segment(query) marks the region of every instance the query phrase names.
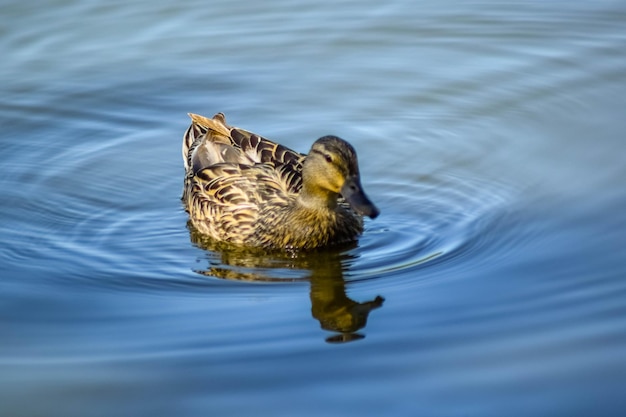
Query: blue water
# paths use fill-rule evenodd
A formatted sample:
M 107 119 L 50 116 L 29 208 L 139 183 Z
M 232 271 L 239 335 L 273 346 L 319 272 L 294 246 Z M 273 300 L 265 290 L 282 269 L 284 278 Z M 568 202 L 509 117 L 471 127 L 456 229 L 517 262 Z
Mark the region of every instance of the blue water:
M 626 3 L 615 1 L 371 2 L 261 2 L 51 2 L 5 2 L 2 7 L 0 85 L 0 416 L 311 416 L 326 415 L 471 416 L 620 416 L 626 414 L 626 256 L 626 207 L 624 145 L 626 94 Z M 305 153 L 317 137 L 333 133 L 350 141 L 358 151 L 364 189 L 381 210 L 356 245 L 301 254 L 265 255 L 215 248 L 189 230 L 181 201 L 183 168 L 180 149 L 189 111 L 210 116 L 221 110 L 229 122 Z

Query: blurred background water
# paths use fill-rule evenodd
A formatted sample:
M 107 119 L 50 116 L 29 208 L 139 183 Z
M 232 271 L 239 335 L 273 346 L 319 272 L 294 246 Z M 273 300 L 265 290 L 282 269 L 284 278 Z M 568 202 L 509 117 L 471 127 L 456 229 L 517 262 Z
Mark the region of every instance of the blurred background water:
M 188 2 L 4 1 L 0 26 L 0 211 L 0 416 L 308 416 L 329 415 L 532 416 L 623 415 L 626 411 L 626 273 L 625 110 L 626 104 L 626 3 L 618 1 L 344 1 Z M 220 110 L 231 123 L 305 152 L 317 137 L 331 133 L 348 139 L 358 151 L 365 190 L 382 211 L 356 245 L 291 256 L 219 251 L 189 230 L 180 199 L 183 173 L 180 146 L 189 111 L 210 116 Z

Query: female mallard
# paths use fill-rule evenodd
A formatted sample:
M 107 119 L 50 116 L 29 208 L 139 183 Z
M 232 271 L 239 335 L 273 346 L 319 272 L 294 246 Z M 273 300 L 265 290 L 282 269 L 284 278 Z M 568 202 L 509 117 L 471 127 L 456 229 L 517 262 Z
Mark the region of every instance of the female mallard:
M 272 249 L 306 249 L 354 241 L 363 229 L 362 216 L 376 217 L 380 212 L 362 191 L 356 153 L 350 144 L 336 136 L 324 136 L 314 143 L 308 155 L 301 154 L 247 131 L 227 125 L 223 113 L 218 113 L 211 119 L 190 113 L 192 124 L 184 135 L 182 151 L 186 173 L 183 199 L 192 224 L 199 232 L 217 240 L 240 245 L 262 247 Z

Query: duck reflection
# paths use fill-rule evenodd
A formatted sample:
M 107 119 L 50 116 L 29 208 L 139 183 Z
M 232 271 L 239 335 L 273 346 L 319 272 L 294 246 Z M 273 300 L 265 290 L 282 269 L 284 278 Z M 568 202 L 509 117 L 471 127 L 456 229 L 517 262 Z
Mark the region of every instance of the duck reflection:
M 382 306 L 384 299 L 380 296 L 376 296 L 373 300 L 360 303 L 349 298 L 346 293 L 345 282 L 341 274 L 333 276 L 318 273 L 314 271 L 310 278 L 311 282 L 310 296 L 311 300 L 311 309 L 313 317 L 319 321 L 323 329 L 331 331 L 340 332 L 340 334 L 326 338 L 328 342 L 337 343 L 355 340 L 365 337 L 355 332 L 365 327 L 369 314 L 372 310 Z
M 196 270 L 197 273 L 222 279 L 252 281 L 281 282 L 308 279 L 310 283 L 310 295 L 312 316 L 319 321 L 322 329 L 336 333 L 325 340 L 330 343 L 342 343 L 361 339 L 365 336 L 357 332 L 366 326 L 369 313 L 373 310 L 382 306 L 384 298 L 378 295 L 371 301 L 359 302 L 352 299 L 346 294 L 346 283 L 343 277 L 343 265 L 355 256 L 346 253 L 353 245 L 330 249 L 320 249 L 312 252 L 298 253 L 269 253 L 260 249 L 238 248 L 215 242 L 198 233 L 192 226 L 188 224 L 191 242 L 200 248 L 210 251 L 209 265 L 207 269 Z M 280 269 L 290 271 L 290 277 L 280 277 Z M 293 278 L 293 271 L 302 271 L 302 276 Z

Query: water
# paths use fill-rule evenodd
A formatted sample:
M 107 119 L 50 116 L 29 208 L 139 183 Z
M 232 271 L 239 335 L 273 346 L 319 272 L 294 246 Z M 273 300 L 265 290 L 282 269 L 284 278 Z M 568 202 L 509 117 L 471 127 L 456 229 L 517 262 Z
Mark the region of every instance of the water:
M 5 2 L 2 8 L 0 86 L 1 211 L 0 236 L 0 416 L 336 415 L 522 416 L 623 415 L 626 410 L 623 388 L 626 383 L 626 260 L 626 208 L 624 149 L 626 78 L 626 4 L 611 1 L 539 2 L 299 2 L 272 1 L 259 3 L 203 2 Z M 180 147 L 188 112 L 210 115 L 222 110 L 230 123 L 257 132 L 304 153 L 316 137 L 331 133 L 344 137 L 357 148 L 366 192 L 382 211 L 356 245 L 294 256 L 273 256 L 217 250 L 189 231 L 180 200 L 183 173 Z

